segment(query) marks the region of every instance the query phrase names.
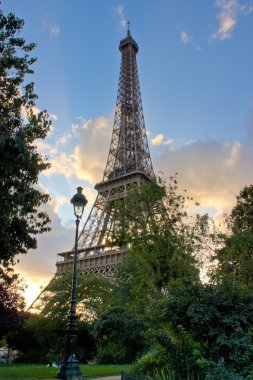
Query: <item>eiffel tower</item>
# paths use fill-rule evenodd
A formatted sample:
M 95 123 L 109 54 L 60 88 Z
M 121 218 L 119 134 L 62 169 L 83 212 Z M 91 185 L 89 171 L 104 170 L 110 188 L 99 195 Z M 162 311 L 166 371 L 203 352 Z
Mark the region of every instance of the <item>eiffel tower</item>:
M 131 35 L 128 24 L 127 37 L 120 41 L 119 48 L 121 55 L 121 62 L 116 106 L 112 137 L 107 162 L 102 181 L 95 185 L 98 194 L 87 220 L 79 236 L 78 243 L 78 267 L 84 273 L 90 273 L 110 276 L 118 264 L 124 259 L 124 249 L 117 247 L 109 247 L 106 243 L 109 239 L 112 227 L 114 209 L 113 205 L 115 199 L 124 197 L 128 191 L 146 181 L 155 178 L 149 150 L 144 121 L 136 57 L 139 49 L 137 44 Z M 57 273 L 63 272 L 72 267 L 73 251 L 58 254 Z

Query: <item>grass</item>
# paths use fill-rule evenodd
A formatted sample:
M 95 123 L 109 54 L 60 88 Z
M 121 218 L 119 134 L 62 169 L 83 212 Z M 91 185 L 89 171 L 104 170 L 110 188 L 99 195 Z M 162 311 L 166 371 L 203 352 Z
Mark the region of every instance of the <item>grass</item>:
M 3 363 L 0 367 L 0 380 L 15 379 L 20 379 L 18 380 L 27 379 L 34 380 L 41 379 L 45 379 L 56 378 L 57 368 L 50 368 L 45 365 L 19 364 L 11 364 L 7 365 Z M 116 375 L 123 371 L 127 372 L 131 369 L 131 365 L 95 365 L 89 364 L 87 365 L 80 365 L 80 369 L 82 373 L 85 377 L 99 376 L 112 375 Z

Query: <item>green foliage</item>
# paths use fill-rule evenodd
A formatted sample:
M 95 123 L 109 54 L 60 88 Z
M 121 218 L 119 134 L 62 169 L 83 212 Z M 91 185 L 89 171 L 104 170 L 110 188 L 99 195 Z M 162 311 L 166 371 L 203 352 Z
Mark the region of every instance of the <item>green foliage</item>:
M 253 316 L 252 312 L 253 304 L 253 297 L 245 297 L 232 285 L 204 285 L 198 284 L 191 287 L 178 287 L 170 292 L 167 298 L 166 304 L 162 312 L 161 317 L 162 322 L 170 325 L 171 329 L 167 329 L 166 340 L 159 330 L 156 337 L 156 342 L 167 350 L 168 356 L 167 360 L 175 370 L 175 372 L 183 375 L 181 368 L 188 368 L 195 373 L 198 369 L 205 373 L 218 370 L 220 361 L 224 359 L 224 368 L 229 372 L 233 372 L 239 376 L 246 376 L 252 368 L 253 352 L 251 333 L 253 326 Z
M 99 320 L 97 320 L 94 326 L 94 334 L 98 342 L 98 352 L 96 356 L 96 362 L 104 364 L 114 363 L 112 364 L 121 363 L 130 363 L 134 361 L 138 355 L 143 351 L 144 345 L 144 340 L 142 334 L 144 327 L 143 321 L 138 318 L 123 307 L 115 307 L 110 309 L 101 316 Z
M 163 369 L 167 368 L 168 364 L 167 359 L 167 350 L 159 345 L 155 345 L 157 346 L 153 347 L 138 359 L 134 365 L 133 372 L 139 374 L 147 374 L 151 376 L 153 375 L 157 368 L 162 369 Z
M 114 291 L 116 302 L 121 302 L 136 311 L 142 313 L 144 308 L 167 292 L 170 285 L 181 280 L 191 281 L 199 281 L 197 266 L 196 255 L 202 247 L 204 225 L 207 223 L 206 218 L 197 217 L 195 221 L 188 217 L 186 211 L 186 204 L 187 198 L 178 194 L 177 181 L 173 176 L 167 184 L 161 180 L 147 182 L 129 192 L 124 200 L 119 200 L 116 204 L 115 219 L 112 244 L 121 245 L 126 248 L 127 254 L 123 264 L 118 271 L 116 285 Z
M 95 358 L 98 363 L 129 363 L 136 360 L 133 370 L 135 374 L 146 375 L 151 379 L 200 380 L 228 380 L 252 379 L 253 367 L 253 301 L 251 279 L 251 268 L 247 268 L 251 259 L 251 219 L 248 211 L 251 200 L 251 191 L 246 191 L 247 206 L 244 211 L 244 203 L 240 197 L 229 219 L 230 235 L 219 235 L 215 241 L 224 243 L 223 247 L 216 250 L 218 262 L 214 275 L 215 281 L 205 284 L 201 283 L 198 276 L 196 253 L 201 252 L 208 236 L 208 216 L 198 217 L 190 223 L 185 210 L 187 199 L 177 195 L 177 185 L 172 178 L 169 186 L 162 183 L 146 183 L 131 192 L 127 211 L 120 200 L 115 206 L 117 216 L 115 220 L 114 239 L 110 244 L 122 244 L 127 250 L 126 258 L 117 271 L 116 280 L 111 281 L 107 278 L 78 274 L 78 311 L 81 321 L 79 326 L 78 347 L 78 354 L 82 361 Z M 68 314 L 71 282 L 71 274 L 67 273 L 54 277 L 43 296 L 40 320 L 29 319 L 26 323 L 24 335 L 18 334 L 20 345 L 23 341 L 30 347 L 26 352 L 23 346 L 23 359 L 30 357 L 38 349 L 40 360 L 56 354 L 62 345 L 63 329 Z M 248 221 L 243 222 L 243 214 Z M 43 347 L 51 348 L 43 352 Z M 93 338 L 89 335 L 92 328 Z M 230 269 L 236 267 L 236 272 Z
M 67 325 L 67 319 L 70 309 L 71 273 L 65 273 L 54 278 L 47 287 L 40 300 L 40 305 L 36 308 L 41 314 L 31 314 L 22 329 L 18 333 L 14 332 L 8 336 L 8 342 L 11 347 L 19 350 L 21 353 L 18 360 L 21 362 L 32 362 L 37 363 L 42 361 L 46 363 L 49 359 L 56 360 L 58 353 L 64 351 L 65 333 Z M 110 297 L 111 283 L 110 279 L 91 275 L 83 276 L 80 272 L 78 275 L 78 286 L 77 291 L 78 303 L 77 312 L 79 317 L 77 342 L 78 352 L 78 357 L 81 362 L 86 362 L 92 359 L 95 353 L 95 339 L 90 333 L 92 321 L 96 318 L 107 308 Z
M 47 111 L 43 111 L 38 113 L 34 112 L 37 95 L 33 92 L 34 83 L 24 84 L 26 75 L 33 73 L 30 67 L 37 60 L 29 56 L 35 45 L 26 43 L 24 39 L 19 37 L 24 21 L 11 14 L 5 15 L 0 9 L 0 102 L 1 106 L 0 117 L 0 202 L 1 206 L 0 221 L 1 228 L 0 235 L 0 277 L 11 280 L 11 268 L 14 263 L 14 256 L 21 253 L 26 254 L 27 250 L 36 247 L 36 235 L 48 231 L 49 218 L 46 213 L 40 210 L 40 206 L 48 201 L 49 196 L 40 192 L 35 186 L 38 182 L 38 177 L 41 172 L 49 167 L 49 164 L 44 162 L 43 158 L 37 151 L 36 143 L 37 139 L 45 139 L 50 127 Z
M 21 281 L 16 279 L 9 284 L 1 280 L 0 281 L 0 313 L 1 317 L 0 322 L 0 339 L 8 334 L 9 332 L 14 330 L 17 331 L 20 329 L 25 318 L 24 307 L 25 309 L 25 304 L 24 299 L 21 294 L 23 290 L 23 285 Z
M 253 185 L 251 185 L 244 187 L 244 188 L 237 197 L 237 203 L 236 205 L 233 209 L 231 215 L 232 226 L 232 230 L 234 231 L 241 230 L 239 231 L 249 230 L 253 231 Z
M 215 259 L 219 260 L 218 261 L 218 267 L 215 272 L 213 277 L 218 283 L 223 282 L 231 282 L 238 285 L 245 291 L 250 290 L 248 291 L 253 291 L 253 241 L 252 232 L 248 230 L 242 231 L 238 230 L 231 235 L 225 238 L 224 247 L 218 250 L 217 250 Z
M 233 370 L 226 367 L 223 357 L 218 361 L 218 363 L 213 363 L 213 364 L 210 369 L 205 378 L 205 380 L 242 380 L 245 378 L 241 376 Z
M 50 319 L 43 318 L 38 315 L 30 315 L 24 324 L 23 328 L 17 334 L 14 330 L 8 337 L 7 341 L 10 347 L 18 350 L 20 354 L 17 360 L 20 362 L 32 363 L 47 362 L 50 357 L 49 357 L 54 351 L 54 359 L 56 360 L 58 352 L 62 351 L 64 334 L 64 327 L 61 321 L 56 322 Z
M 110 302 L 112 284 L 110 279 L 105 277 L 88 274 L 84 276 L 82 272 L 77 273 L 77 298 L 78 302 L 77 313 L 80 320 L 84 321 L 91 322 L 104 312 L 107 309 Z M 40 304 L 38 308 L 42 316 L 53 319 L 59 319 L 66 320 L 70 309 L 70 297 L 72 272 L 67 272 L 55 276 L 51 281 L 40 298 Z
M 152 374 L 152 375 L 147 377 L 147 380 L 175 380 L 174 371 L 170 371 L 169 369 L 164 369 L 160 370 L 156 369 Z
M 110 345 L 104 346 L 99 347 L 98 351 L 95 357 L 95 362 L 99 364 L 119 364 L 123 363 L 128 362 L 126 359 L 127 355 L 126 348 L 122 346 L 111 343 Z
M 212 278 L 218 283 L 225 282 L 231 282 L 240 287 L 245 292 L 252 292 L 253 288 L 253 185 L 245 187 L 237 198 L 237 203 L 226 221 L 228 229 L 228 233 L 224 237 L 222 243 L 223 246 L 216 251 L 216 255 L 214 258 L 218 263 L 218 268 L 215 268 Z
M 47 318 L 32 313 L 27 319 L 19 332 L 14 331 L 8 335 L 7 340 L 9 347 L 18 350 L 20 354 L 17 359 L 17 362 L 26 363 L 46 363 L 50 360 L 57 361 L 58 354 L 64 350 L 66 325 L 65 321 Z M 81 362 L 86 362 L 91 359 L 92 354 L 94 354 L 94 348 L 95 342 L 90 333 L 90 326 L 83 322 L 79 322 L 78 328 L 77 347 L 78 357 Z

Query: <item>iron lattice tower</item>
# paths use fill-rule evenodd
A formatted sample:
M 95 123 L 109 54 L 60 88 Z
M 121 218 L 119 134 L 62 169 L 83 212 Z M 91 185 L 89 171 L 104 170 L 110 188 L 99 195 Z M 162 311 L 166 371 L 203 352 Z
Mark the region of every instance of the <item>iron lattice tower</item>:
M 120 41 L 119 49 L 121 53 L 121 62 L 116 106 L 113 130 L 109 153 L 102 181 L 95 185 L 98 194 L 87 220 L 79 236 L 78 245 L 78 266 L 83 271 L 98 274 L 111 275 L 116 265 L 123 260 L 124 251 L 117 247 L 113 248 L 105 245 L 109 238 L 112 228 L 113 214 L 114 210 L 113 205 L 115 199 L 123 197 L 130 190 L 134 187 L 154 177 L 154 173 L 149 150 L 144 120 L 136 57 L 138 50 L 138 45 L 132 37 L 128 28 L 127 37 Z M 72 252 L 58 253 L 57 270 L 58 273 L 64 271 L 71 265 L 72 259 Z

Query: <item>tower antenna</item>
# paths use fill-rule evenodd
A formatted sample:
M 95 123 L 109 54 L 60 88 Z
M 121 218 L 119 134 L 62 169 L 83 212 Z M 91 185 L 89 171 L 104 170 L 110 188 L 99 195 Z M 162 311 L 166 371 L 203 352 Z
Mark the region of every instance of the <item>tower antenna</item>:
M 130 36 L 130 21 L 127 21 L 127 35 Z

